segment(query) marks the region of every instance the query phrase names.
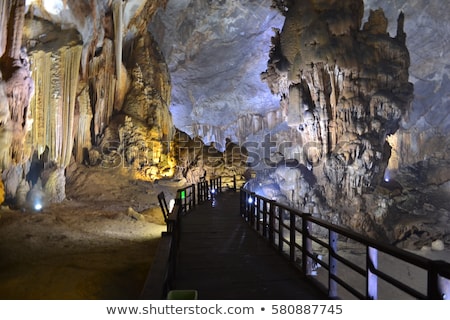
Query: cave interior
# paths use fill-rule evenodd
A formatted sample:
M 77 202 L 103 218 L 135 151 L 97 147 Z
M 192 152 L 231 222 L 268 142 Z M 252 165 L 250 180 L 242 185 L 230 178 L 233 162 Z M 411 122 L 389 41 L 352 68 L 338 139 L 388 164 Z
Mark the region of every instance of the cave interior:
M 0 204 L 0 298 L 134 298 L 151 262 L 151 255 L 143 258 L 141 252 L 154 252 L 164 224 L 156 197 L 161 190 L 173 199 L 178 188 L 221 175 L 224 187 L 230 187 L 233 181 L 261 195 L 374 238 L 425 255 L 450 261 L 450 138 L 450 80 L 449 11 L 425 0 L 388 2 L 379 0 L 314 0 L 296 1 L 274 0 L 139 0 L 51 1 L 15 0 L 2 2 L 0 10 Z M 99 286 L 113 278 L 120 290 Z M 18 289 L 36 281 L 36 290 Z

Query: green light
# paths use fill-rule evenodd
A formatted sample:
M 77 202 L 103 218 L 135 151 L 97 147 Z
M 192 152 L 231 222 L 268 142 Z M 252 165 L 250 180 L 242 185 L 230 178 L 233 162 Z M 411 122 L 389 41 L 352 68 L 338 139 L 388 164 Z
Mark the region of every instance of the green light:
M 186 191 L 185 190 L 181 190 L 180 194 L 180 198 L 183 199 L 187 198 L 186 197 Z

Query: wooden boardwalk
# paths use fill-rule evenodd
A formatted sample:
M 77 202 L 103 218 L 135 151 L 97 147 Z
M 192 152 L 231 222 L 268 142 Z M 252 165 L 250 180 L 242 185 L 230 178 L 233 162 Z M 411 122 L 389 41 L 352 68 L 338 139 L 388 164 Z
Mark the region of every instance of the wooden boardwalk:
M 239 193 L 229 191 L 218 195 L 216 201 L 209 200 L 197 206 L 193 210 L 181 217 L 181 229 L 179 253 L 175 276 L 175 289 L 197 290 L 199 299 L 206 300 L 210 299 L 219 300 L 253 300 L 262 299 L 279 300 L 283 299 L 294 300 L 307 300 L 328 299 L 325 295 L 302 277 L 301 273 L 292 266 L 273 248 L 245 223 L 239 212 Z

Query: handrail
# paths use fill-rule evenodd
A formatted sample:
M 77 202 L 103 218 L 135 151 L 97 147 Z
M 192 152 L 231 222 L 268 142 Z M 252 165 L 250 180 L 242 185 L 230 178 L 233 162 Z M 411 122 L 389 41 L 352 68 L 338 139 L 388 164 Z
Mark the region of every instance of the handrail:
M 240 204 L 241 214 L 248 223 L 296 267 L 300 269 L 305 276 L 320 287 L 324 287 L 317 278 L 316 272 L 312 269 L 314 264 L 326 270 L 327 278 L 326 292 L 330 298 L 339 298 L 338 285 L 359 299 L 378 299 L 379 289 L 378 280 L 380 279 L 392 286 L 414 298 L 421 299 L 439 299 L 450 298 L 445 296 L 444 286 L 450 287 L 450 264 L 446 262 L 431 260 L 388 244 L 371 239 L 346 228 L 331 223 L 254 193 L 241 187 Z M 378 266 L 379 252 L 394 258 L 423 270 L 426 274 L 426 289 L 421 291 L 397 278 L 387 270 L 381 271 Z M 365 266 L 358 265 L 338 253 L 338 242 L 340 238 L 350 239 L 365 248 Z M 339 274 L 338 265 L 350 269 L 364 278 L 365 286 L 363 293 L 358 287 L 353 276 L 347 281 Z M 313 250 L 313 244 L 324 250 L 328 251 L 328 261 L 322 261 Z M 322 228 L 327 236 L 320 236 L 314 230 Z
M 222 178 L 220 177 L 211 178 L 210 181 L 203 181 L 178 189 L 173 210 L 167 214 L 166 223 L 168 230 L 162 233 L 162 238 L 143 289 L 141 293 L 141 299 L 165 299 L 168 293 L 173 287 L 175 276 L 178 249 L 180 240 L 181 226 L 181 216 L 189 212 L 197 205 L 211 198 L 216 194 L 222 192 Z M 164 213 L 166 208 L 164 194 L 160 193 L 158 197 L 164 216 L 166 217 Z

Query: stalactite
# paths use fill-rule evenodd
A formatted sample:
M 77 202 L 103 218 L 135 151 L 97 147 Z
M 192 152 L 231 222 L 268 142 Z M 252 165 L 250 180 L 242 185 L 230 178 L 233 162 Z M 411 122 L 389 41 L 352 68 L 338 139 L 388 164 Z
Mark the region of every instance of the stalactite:
M 88 88 L 84 86 L 84 88 L 79 95 L 77 103 L 78 110 L 76 110 L 76 118 L 77 120 L 75 124 L 76 128 L 75 135 L 74 148 L 74 152 L 75 160 L 79 163 L 86 161 L 88 151 L 92 148 L 91 125 L 93 117 L 90 101 Z
M 114 45 L 115 61 L 116 77 L 119 83 L 123 82 L 122 81 L 122 77 L 125 76 L 126 78 L 126 74 L 122 75 L 123 72 L 122 67 L 122 61 L 123 39 L 123 9 L 122 0 L 115 0 L 113 4 L 113 9 L 114 31 Z M 118 101 L 118 104 L 121 104 L 121 97 L 123 94 L 119 91 L 121 86 L 116 86 L 116 91 L 115 96 Z
M 32 98 L 30 104 L 31 112 L 33 119 L 33 125 L 31 134 L 29 138 L 30 144 L 34 145 L 39 155 L 40 155 L 44 152 L 45 148 L 48 144 L 48 130 L 49 124 L 48 113 L 44 107 L 44 106 L 49 107 L 51 104 L 52 95 L 51 84 L 52 72 L 48 72 L 52 69 L 52 56 L 51 52 L 38 51 L 31 55 L 33 77 L 35 84 L 35 93 Z
M 7 37 L 6 50 L 5 54 L 10 58 L 14 60 L 19 59 L 21 49 L 24 20 L 25 10 L 25 0 L 12 0 L 11 7 L 10 16 L 7 28 Z
M 13 164 L 20 164 L 28 159 L 31 150 L 25 146 L 26 133 L 31 129 L 32 121 L 30 117 L 29 108 L 29 102 L 34 90 L 33 83 L 31 78 L 29 61 L 26 52 L 21 50 L 22 35 L 24 23 L 25 0 L 18 0 L 10 3 L 10 7 L 4 4 L 1 5 L 2 10 L 9 10 L 9 12 L 3 11 L 1 16 L 3 20 L 8 15 L 8 22 L 2 21 L 2 25 L 7 25 L 6 30 L 2 33 L 2 44 L 6 40 L 5 47 L 5 51 L 0 61 L 1 78 L 4 82 L 4 89 L 8 100 L 9 108 L 8 131 L 12 132 L 11 143 L 9 149 L 9 159 L 3 159 L 7 162 Z
M 103 134 L 104 130 L 109 124 L 114 110 L 116 86 L 115 69 L 115 64 L 113 44 L 111 40 L 105 39 L 103 48 L 100 56 L 94 57 L 89 64 L 89 72 L 90 78 L 89 80 L 92 92 L 93 98 L 92 102 L 94 110 L 94 134 L 97 137 Z
M 1 1 L 0 4 L 0 30 L 7 30 L 7 26 L 11 2 L 9 1 Z M 4 32 L 0 32 L 0 58 L 4 53 L 6 49 L 7 39 L 6 35 Z
M 76 46 L 64 47 L 60 48 L 57 52 L 51 52 L 37 51 L 32 53 L 33 70 L 34 80 L 37 88 L 34 96 L 30 104 L 31 112 L 34 118 L 34 124 L 30 140 L 31 144 L 35 146 L 40 155 L 47 147 L 49 152 L 49 159 L 61 167 L 65 167 L 69 164 L 72 154 L 74 135 L 75 106 L 77 95 L 78 80 L 82 46 L 77 44 Z

